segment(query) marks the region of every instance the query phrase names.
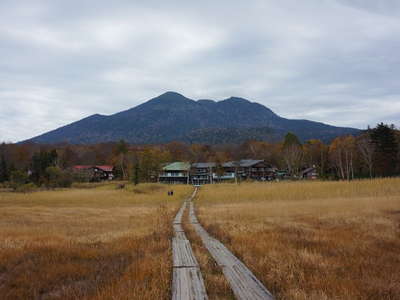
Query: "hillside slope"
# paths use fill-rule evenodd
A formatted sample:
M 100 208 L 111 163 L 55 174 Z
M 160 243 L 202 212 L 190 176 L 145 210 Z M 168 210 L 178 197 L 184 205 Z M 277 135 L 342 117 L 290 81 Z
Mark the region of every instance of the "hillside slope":
M 292 120 L 283 118 L 277 115 L 268 108 L 260 104 L 251 102 L 245 99 L 233 97 L 218 102 L 211 100 L 202 100 L 194 101 L 174 92 L 167 92 L 131 109 L 108 116 L 96 114 L 31 139 L 24 142 L 49 143 L 69 142 L 77 144 L 115 141 L 123 139 L 131 143 L 145 144 L 150 143 L 162 143 L 177 140 L 187 142 L 198 142 L 214 144 L 219 143 L 235 143 L 250 139 L 273 141 L 279 140 L 289 131 L 295 133 L 302 140 L 316 138 L 328 141 L 337 136 L 347 134 L 357 134 L 359 129 L 330 126 L 322 123 L 305 120 Z

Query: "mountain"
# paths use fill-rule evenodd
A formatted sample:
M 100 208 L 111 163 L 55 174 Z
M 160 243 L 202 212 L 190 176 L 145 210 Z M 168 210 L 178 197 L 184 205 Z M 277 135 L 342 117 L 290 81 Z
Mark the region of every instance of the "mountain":
M 222 143 L 238 143 L 250 139 L 270 141 L 280 140 L 289 131 L 295 133 L 302 141 L 313 138 L 329 141 L 337 136 L 349 134 L 358 134 L 360 130 L 352 128 L 337 127 L 317 122 L 305 120 L 293 120 L 280 117 L 268 108 L 260 104 L 252 102 L 242 98 L 232 97 L 218 102 L 206 99 L 195 101 L 175 92 L 167 92 L 131 109 L 107 116 L 96 114 L 73 123 L 25 141 L 39 143 L 56 143 L 67 142 L 76 144 L 93 143 L 115 141 L 123 139 L 131 143 L 142 144 L 148 144 L 163 143 L 176 140 L 177 141 L 215 144 Z

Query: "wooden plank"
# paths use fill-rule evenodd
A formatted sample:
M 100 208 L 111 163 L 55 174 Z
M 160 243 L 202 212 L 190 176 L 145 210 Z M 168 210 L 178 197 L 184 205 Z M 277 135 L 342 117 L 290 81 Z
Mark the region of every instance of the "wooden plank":
M 208 299 L 202 277 L 199 268 L 173 268 L 173 283 L 172 300 L 189 300 Z
M 208 234 L 200 224 L 201 223 L 193 223 L 192 225 L 195 229 L 196 232 L 202 239 L 211 238 Z
M 186 209 L 187 201 L 185 201 L 175 217 L 173 224 L 181 224 L 182 222 L 182 217 L 185 210 Z
M 174 239 L 173 237 L 173 267 L 197 267 L 199 266 L 197 261 L 195 257 L 194 256 L 189 240 L 185 239 L 180 239 L 175 237 Z
M 196 232 L 200 237 L 204 245 L 216 262 L 221 268 L 232 289 L 237 299 L 255 300 L 268 299 L 266 300 L 274 299 L 272 295 L 247 267 L 235 256 L 219 241 L 208 234 L 197 220 L 197 218 L 191 218 L 195 221 L 192 224 Z M 195 216 L 194 206 L 191 201 L 189 209 L 189 215 Z
M 182 231 L 179 231 L 175 232 L 175 238 L 178 239 L 187 240 L 187 238 L 184 232 Z
M 227 279 L 231 284 L 232 289 L 235 295 L 239 299 L 249 299 L 247 300 L 256 299 L 273 299 L 273 297 L 270 293 L 264 286 L 244 264 L 240 263 L 238 264 L 234 264 L 228 267 L 226 266 L 222 268 L 223 273 Z
M 239 264 L 240 262 L 222 243 L 215 239 L 211 238 L 209 238 L 209 239 L 206 243 L 206 248 L 215 259 L 217 263 L 220 267 L 230 267 L 236 264 Z
M 191 224 L 195 224 L 198 223 L 198 220 L 194 212 L 193 206 L 193 202 L 190 202 L 189 216 L 189 220 Z
M 172 241 L 173 265 L 172 297 L 175 300 L 185 300 L 187 299 L 192 300 L 208 299 L 204 283 L 198 263 L 193 253 L 189 240 L 187 239 L 182 226 L 182 217 L 189 201 L 194 197 L 195 193 L 193 195 L 186 201 L 185 201 L 174 219 L 173 223 L 174 237 Z
M 184 230 L 181 225 L 182 224 L 173 224 L 173 229 L 175 233 L 178 232 L 184 232 Z

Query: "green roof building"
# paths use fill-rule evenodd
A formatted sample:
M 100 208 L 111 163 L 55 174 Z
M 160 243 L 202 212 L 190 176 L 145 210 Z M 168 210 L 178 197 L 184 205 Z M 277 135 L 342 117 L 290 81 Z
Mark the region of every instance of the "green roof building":
M 172 162 L 174 163 L 170 163 L 163 167 L 163 170 L 166 171 L 189 171 L 191 167 L 191 164 L 187 162 Z
M 159 182 L 163 183 L 176 184 L 188 184 L 190 175 L 191 164 L 187 162 L 174 162 L 166 165 L 162 168 L 162 172 L 159 175 Z

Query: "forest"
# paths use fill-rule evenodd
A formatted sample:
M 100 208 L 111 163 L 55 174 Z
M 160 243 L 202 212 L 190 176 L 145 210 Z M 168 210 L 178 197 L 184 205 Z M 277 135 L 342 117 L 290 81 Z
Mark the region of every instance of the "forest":
M 223 163 L 227 161 L 245 159 L 262 159 L 281 170 L 285 170 L 293 179 L 302 170 L 309 167 L 316 166 L 320 179 L 339 180 L 350 180 L 356 178 L 391 177 L 400 174 L 400 131 L 393 126 L 381 123 L 375 127 L 367 129 L 357 136 L 350 135 L 338 137 L 328 144 L 316 139 L 311 139 L 302 144 L 293 133 L 288 133 L 282 142 L 273 143 L 251 140 L 235 145 L 226 145 L 187 144 L 180 142 L 173 142 L 157 145 L 137 145 L 129 144 L 124 141 L 84 145 L 77 145 L 64 143 L 49 145 L 29 143 L 25 144 L 10 144 L 4 143 L 0 145 L 0 186 L 17 190 L 22 187 L 27 189 L 39 186 L 44 187 L 67 187 L 76 181 L 85 181 L 85 178 L 76 177 L 71 170 L 74 165 L 114 165 L 116 179 L 138 182 L 151 182 L 156 180 L 159 171 L 164 163 L 175 161 L 202 162 L 210 162 Z

